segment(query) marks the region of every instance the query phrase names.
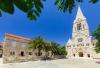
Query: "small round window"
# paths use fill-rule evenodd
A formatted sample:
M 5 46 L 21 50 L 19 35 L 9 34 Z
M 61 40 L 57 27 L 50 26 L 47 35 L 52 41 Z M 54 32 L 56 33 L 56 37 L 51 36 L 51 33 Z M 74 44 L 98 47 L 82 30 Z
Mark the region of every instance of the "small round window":
M 78 42 L 82 42 L 84 40 L 82 38 L 78 38 Z

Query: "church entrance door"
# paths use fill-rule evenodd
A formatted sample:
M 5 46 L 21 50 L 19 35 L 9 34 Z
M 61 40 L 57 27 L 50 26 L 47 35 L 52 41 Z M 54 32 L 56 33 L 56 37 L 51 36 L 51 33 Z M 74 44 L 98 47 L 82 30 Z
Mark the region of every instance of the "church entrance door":
M 83 52 L 79 52 L 79 57 L 83 57 Z

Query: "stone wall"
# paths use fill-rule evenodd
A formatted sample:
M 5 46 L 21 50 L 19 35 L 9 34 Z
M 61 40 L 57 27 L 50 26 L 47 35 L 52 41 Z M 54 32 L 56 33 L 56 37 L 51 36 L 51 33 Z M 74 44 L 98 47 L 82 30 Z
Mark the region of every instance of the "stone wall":
M 38 55 L 38 50 L 37 49 L 33 49 L 31 46 L 30 47 L 28 43 L 30 42 L 29 38 L 28 40 L 24 38 L 18 36 L 12 35 L 8 36 L 10 35 L 6 35 L 5 38 L 3 45 L 3 63 L 10 63 L 19 62 L 23 62 L 37 60 L 43 59 L 45 55 L 45 51 L 44 53 L 42 49 L 41 51 L 41 55 Z M 48 57 L 51 57 L 51 51 L 48 51 Z
M 3 50 L 3 62 L 5 63 L 18 62 L 22 62 L 30 60 L 33 60 L 34 54 L 32 49 L 29 49 L 28 42 L 30 41 L 25 40 L 12 37 L 7 37 L 9 36 L 5 37 L 4 45 Z

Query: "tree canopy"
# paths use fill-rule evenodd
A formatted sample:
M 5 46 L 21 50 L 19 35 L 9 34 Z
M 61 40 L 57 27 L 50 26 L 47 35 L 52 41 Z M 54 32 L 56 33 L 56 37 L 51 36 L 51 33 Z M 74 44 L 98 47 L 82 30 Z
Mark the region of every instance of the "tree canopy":
M 56 0 L 55 5 L 59 8 L 57 9 L 64 12 L 69 11 L 69 13 L 71 13 L 75 5 L 75 3 L 79 2 L 80 3 L 81 3 L 85 0 Z M 98 2 L 98 0 L 90 0 L 89 2 L 94 4 Z
M 94 32 L 93 35 L 97 40 L 96 46 L 95 47 L 95 51 L 98 53 L 100 53 L 100 24 Z
M 61 46 L 61 45 L 55 42 L 51 42 L 44 39 L 43 37 L 39 36 L 37 37 L 31 41 L 29 42 L 29 46 L 30 46 L 34 49 L 32 50 L 36 50 L 36 48 L 38 53 L 36 54 L 39 56 L 43 55 L 41 53 L 41 51 L 45 53 L 44 57 L 47 57 L 48 52 L 51 51 L 52 53 L 52 55 L 63 55 L 65 57 L 67 54 L 66 47 L 65 46 Z
M 37 18 L 38 17 L 39 17 L 42 11 L 43 7 L 44 7 L 43 2 L 47 0 L 0 0 L 0 16 L 2 16 L 2 12 L 5 12 L 10 14 L 14 14 L 15 8 L 15 6 L 22 11 L 26 13 L 27 17 L 31 20 L 36 20 Z M 82 2 L 85 0 L 55 0 L 55 5 L 57 6 L 58 10 L 65 12 L 68 11 L 71 13 L 74 7 L 76 2 Z M 94 4 L 98 2 L 100 0 L 90 0 L 89 2 L 93 3 Z
M 44 0 L 0 0 L 0 10 L 1 8 L 0 12 L 0 16 L 2 16 L 2 11 L 5 12 L 10 13 L 8 14 L 13 14 L 15 10 L 15 7 L 13 6 L 15 6 L 22 11 L 26 13 L 28 18 L 31 20 L 36 20 L 36 17 L 40 16 L 41 10 L 42 12 L 43 5 L 42 1 L 46 1 Z

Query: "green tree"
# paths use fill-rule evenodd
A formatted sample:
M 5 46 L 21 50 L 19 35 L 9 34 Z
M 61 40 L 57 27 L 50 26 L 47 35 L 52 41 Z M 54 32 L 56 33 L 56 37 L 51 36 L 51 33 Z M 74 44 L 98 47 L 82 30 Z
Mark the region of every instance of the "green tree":
M 60 45 L 54 42 L 49 43 L 51 44 L 51 49 L 53 54 L 55 55 L 59 55 L 59 47 Z
M 54 42 L 51 42 L 52 48 L 53 50 L 51 51 L 55 54 L 53 55 L 65 55 L 66 57 L 67 54 L 66 47 Z
M 44 40 L 41 36 L 36 37 L 34 40 L 33 40 L 29 42 L 29 44 L 33 49 L 34 51 L 36 48 L 38 53 L 37 54 L 39 57 L 41 54 L 41 50 L 45 50 L 46 44 Z
M 94 32 L 93 35 L 97 40 L 96 46 L 95 47 L 95 51 L 98 53 L 100 53 L 100 24 Z
M 30 47 L 34 49 L 32 50 L 37 50 L 37 56 L 41 56 L 45 58 L 42 58 L 46 60 L 48 59 L 48 52 L 53 50 L 51 50 L 52 46 L 49 44 L 51 43 L 45 40 L 40 36 L 39 36 L 37 37 L 33 40 L 29 42 L 29 46 L 32 46 Z
M 66 57 L 67 53 L 66 48 L 65 46 L 60 46 L 60 53 L 61 55 L 65 55 Z
M 74 8 L 76 2 L 82 3 L 84 0 L 56 0 L 55 5 L 57 6 L 59 11 L 63 11 L 64 12 L 69 11 L 69 13 L 72 13 L 73 8 Z M 94 4 L 98 2 L 100 0 L 90 0 L 89 2 L 93 3 Z
M 30 47 L 34 49 L 32 50 L 37 50 L 37 56 L 41 56 L 42 54 L 42 58 L 44 56 L 43 60 L 44 58 L 46 60 L 50 58 L 52 57 L 48 57 L 48 53 L 51 52 L 51 56 L 56 56 L 54 55 L 58 56 L 56 55 L 62 55 L 66 56 L 67 55 L 66 48 L 65 46 L 61 46 L 61 45 L 54 42 L 49 42 L 45 40 L 40 36 L 37 37 L 33 40 L 29 42 L 29 47 L 32 46 Z
M 15 6 L 21 10 L 22 11 L 26 13 L 27 17 L 31 20 L 36 20 L 37 18 L 38 17 L 39 17 L 42 11 L 43 7 L 43 1 L 47 1 L 45 0 L 0 0 L 0 16 L 2 16 L 2 12 L 6 12 L 10 14 L 13 14 L 15 10 L 15 7 L 13 6 Z M 81 2 L 85 0 L 55 0 L 55 4 L 58 8 L 58 10 L 60 10 L 64 12 L 69 11 L 71 13 L 73 8 L 74 8 L 76 2 Z M 97 0 L 90 0 L 91 3 L 96 3 L 99 1 Z

